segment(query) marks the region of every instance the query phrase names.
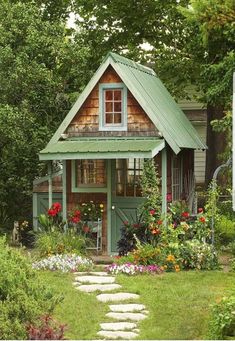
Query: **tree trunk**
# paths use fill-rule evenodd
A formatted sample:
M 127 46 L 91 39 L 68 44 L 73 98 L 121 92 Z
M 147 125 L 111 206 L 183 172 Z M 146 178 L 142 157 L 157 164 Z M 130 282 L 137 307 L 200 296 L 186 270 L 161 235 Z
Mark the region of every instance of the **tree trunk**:
M 222 164 L 222 162 L 220 158 L 220 154 L 224 153 L 226 141 L 225 134 L 223 133 L 214 132 L 211 125 L 211 121 L 218 119 L 221 119 L 224 115 L 223 107 L 217 106 L 208 105 L 207 108 L 207 143 L 208 149 L 206 153 L 206 165 L 205 184 L 207 188 L 211 180 L 214 172 L 218 166 Z

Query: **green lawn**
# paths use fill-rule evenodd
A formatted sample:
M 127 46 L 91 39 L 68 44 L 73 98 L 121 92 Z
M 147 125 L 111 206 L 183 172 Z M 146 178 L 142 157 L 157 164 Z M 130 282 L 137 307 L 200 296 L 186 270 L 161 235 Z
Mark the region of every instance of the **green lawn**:
M 235 274 L 218 271 L 207 271 L 203 272 L 191 271 L 189 272 L 169 273 L 159 276 L 149 276 L 145 275 L 141 276 L 129 277 L 122 275 L 117 277 L 117 282 L 123 286 L 123 290 L 141 294 L 140 302 L 145 304 L 150 313 L 148 318 L 140 323 L 140 332 L 139 339 L 206 339 L 210 309 L 210 305 L 213 304 L 235 286 Z M 68 325 L 68 331 L 66 335 L 67 339 L 97 339 L 96 333 L 99 329 L 99 323 L 108 321 L 104 314 L 108 311 L 108 304 L 98 303 L 94 294 L 83 294 L 73 288 L 72 283 L 72 275 L 46 272 L 41 272 L 41 276 L 47 284 L 53 287 L 57 293 L 61 293 L 65 296 L 63 302 L 57 307 L 54 315 L 57 320 Z

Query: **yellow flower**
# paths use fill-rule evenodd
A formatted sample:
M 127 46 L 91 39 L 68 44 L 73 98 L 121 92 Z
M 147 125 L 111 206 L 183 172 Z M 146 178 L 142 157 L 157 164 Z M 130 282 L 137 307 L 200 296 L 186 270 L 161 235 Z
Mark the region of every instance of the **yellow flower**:
M 180 270 L 180 269 L 179 265 L 175 265 L 174 267 L 176 272 L 179 272 Z
M 101 209 L 101 213 L 105 212 L 103 211 L 105 210 Z
M 171 262 L 175 261 L 175 259 L 174 255 L 171 255 L 171 254 L 167 256 L 166 261 L 173 261 Z
M 167 269 L 167 265 L 164 265 L 164 269 Z
M 100 208 L 103 208 L 105 206 L 102 204 L 100 204 Z

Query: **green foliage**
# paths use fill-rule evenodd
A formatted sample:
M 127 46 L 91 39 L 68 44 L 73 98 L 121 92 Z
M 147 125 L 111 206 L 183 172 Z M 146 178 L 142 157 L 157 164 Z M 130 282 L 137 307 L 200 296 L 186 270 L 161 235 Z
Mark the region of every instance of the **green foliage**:
M 201 243 L 197 240 L 192 240 L 190 241 L 185 241 L 180 247 L 180 256 L 182 260 L 182 266 L 186 269 L 212 270 L 218 268 L 218 262 L 217 255 L 212 246 L 206 243 Z
M 217 241 L 219 244 L 220 245 L 225 245 L 225 246 L 234 241 L 235 241 L 235 223 L 234 221 L 229 219 L 225 216 L 224 215 L 220 215 L 216 225 L 216 230 L 215 232 L 217 237 Z
M 42 284 L 29 262 L 21 255 L 16 251 L 9 248 L 5 243 L 5 239 L 1 237 L 0 242 L 0 334 L 2 339 L 27 339 L 26 328 L 26 323 L 32 323 L 41 315 L 50 312 L 52 312 L 58 299 L 54 298 L 50 289 Z
M 213 307 L 211 320 L 210 321 L 210 332 L 209 337 L 216 340 L 230 339 L 234 339 L 235 335 L 235 313 L 234 315 L 235 307 L 235 295 L 231 295 L 230 297 L 224 297 L 221 301 L 221 302 L 217 304 Z
M 87 239 L 83 236 L 76 233 L 72 230 L 68 230 L 67 232 L 61 232 L 58 230 L 47 232 L 40 232 L 36 234 L 35 246 L 41 257 L 49 256 L 56 254 L 64 254 L 75 253 L 80 255 L 85 254 L 86 250 L 87 243 Z

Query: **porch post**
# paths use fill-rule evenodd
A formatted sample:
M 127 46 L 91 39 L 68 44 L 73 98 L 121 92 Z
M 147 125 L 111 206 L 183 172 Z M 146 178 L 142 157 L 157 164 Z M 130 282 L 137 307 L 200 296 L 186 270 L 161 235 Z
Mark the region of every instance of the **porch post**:
M 49 177 L 48 182 L 49 187 L 48 188 L 49 196 L 48 200 L 49 198 L 48 204 L 50 209 L 52 205 L 52 164 L 50 160 L 48 163 L 48 173 Z
M 66 160 L 63 160 L 63 165 L 62 182 L 63 186 L 62 197 L 62 204 L 63 212 L 62 210 L 63 218 L 63 222 L 64 220 L 66 222 L 65 227 L 66 230 L 67 226 L 67 201 L 66 180 Z
M 111 161 L 109 158 L 107 161 L 107 251 L 110 256 L 111 252 L 111 212 L 112 206 L 111 208 L 112 203 L 111 196 L 112 198 L 111 183 L 112 185 L 111 175 L 112 177 L 111 170 Z
M 164 214 L 165 215 L 167 211 L 167 156 L 166 147 L 162 150 L 161 154 L 161 158 L 162 182 L 162 214 Z

